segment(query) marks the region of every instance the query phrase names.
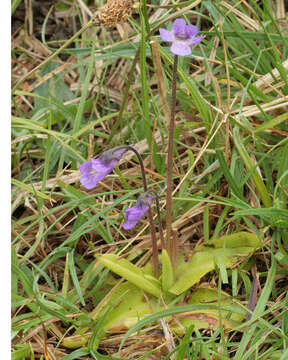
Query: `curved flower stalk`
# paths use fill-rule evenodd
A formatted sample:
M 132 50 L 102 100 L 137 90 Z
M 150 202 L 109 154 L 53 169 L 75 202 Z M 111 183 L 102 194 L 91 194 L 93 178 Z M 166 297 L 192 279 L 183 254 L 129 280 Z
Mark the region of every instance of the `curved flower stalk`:
M 102 154 L 99 158 L 90 160 L 85 162 L 80 165 L 80 171 L 82 175 L 80 179 L 81 184 L 88 190 L 92 189 L 104 178 L 110 173 L 111 173 L 114 168 L 118 163 L 126 151 L 130 150 L 130 146 L 118 146 L 107 151 Z
M 170 48 L 171 52 L 176 55 L 182 56 L 186 56 L 191 54 L 191 50 L 190 46 L 195 45 L 199 43 L 204 35 L 196 36 L 199 30 L 198 30 L 197 26 L 193 25 L 186 25 L 186 21 L 181 18 L 174 20 L 172 25 L 172 29 L 171 31 L 161 28 L 159 30 L 161 37 L 163 41 L 172 42 L 172 46 Z
M 157 242 L 155 228 L 152 213 L 150 207 L 153 200 L 158 195 L 152 190 L 148 190 L 144 166 L 141 156 L 135 148 L 131 145 L 123 145 L 114 148 L 103 153 L 99 158 L 90 160 L 80 165 L 80 171 L 82 175 L 80 179 L 81 184 L 87 189 L 89 190 L 95 187 L 98 183 L 100 181 L 111 172 L 118 163 L 125 152 L 129 150 L 133 151 L 137 157 L 139 161 L 143 183 L 145 193 L 138 200 L 135 206 L 130 209 L 127 209 L 126 216 L 126 221 L 123 225 L 124 229 L 132 229 L 147 211 L 150 225 L 152 243 L 154 271 L 156 277 L 158 277 L 159 270 L 159 266 Z M 157 198 L 157 208 L 161 241 L 164 245 L 162 226 L 161 228 L 161 221 L 159 213 L 159 204 Z M 154 197 L 148 196 L 149 193 L 155 193 Z

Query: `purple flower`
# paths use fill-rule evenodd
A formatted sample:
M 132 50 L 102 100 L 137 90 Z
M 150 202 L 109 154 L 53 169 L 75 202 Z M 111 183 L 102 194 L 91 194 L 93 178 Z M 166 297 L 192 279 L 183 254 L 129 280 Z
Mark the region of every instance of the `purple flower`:
M 143 195 L 139 197 L 137 201 L 135 206 L 132 207 L 125 210 L 125 221 L 122 226 L 125 230 L 128 230 L 134 227 L 137 223 L 145 214 L 149 209 L 155 196 L 147 196 L 147 193 L 144 193 Z
M 105 177 L 111 172 L 118 163 L 121 158 L 125 152 L 130 149 L 122 146 L 119 146 L 114 148 L 103 153 L 100 157 L 96 159 L 92 159 L 80 165 L 80 171 L 82 175 L 80 179 L 81 184 L 87 189 L 89 190 L 93 188 Z
M 186 21 L 181 18 L 175 20 L 172 25 L 172 29 L 171 31 L 161 28 L 159 29 L 161 37 L 163 41 L 172 42 L 172 46 L 170 48 L 171 52 L 176 55 L 185 56 L 191 54 L 191 50 L 190 46 L 198 44 L 202 40 L 203 35 L 197 36 L 198 30 L 197 26 L 193 25 L 186 25 Z

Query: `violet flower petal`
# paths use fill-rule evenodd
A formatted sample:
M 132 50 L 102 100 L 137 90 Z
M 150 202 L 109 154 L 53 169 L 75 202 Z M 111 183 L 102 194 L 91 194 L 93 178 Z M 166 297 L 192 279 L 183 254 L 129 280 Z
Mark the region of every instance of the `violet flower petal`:
M 160 35 L 163 41 L 172 42 L 173 42 L 174 38 L 173 32 L 171 31 L 166 30 L 166 29 L 161 28 L 159 29 Z
M 128 230 L 129 230 L 135 227 L 138 221 L 132 221 L 128 220 L 130 221 L 125 221 L 122 225 L 123 229 Z
M 191 52 L 191 48 L 187 44 L 179 42 L 173 42 L 172 46 L 170 48 L 171 52 L 175 54 L 175 55 L 184 56 L 190 55 L 192 51 Z
M 80 178 L 80 182 L 86 189 L 90 190 L 93 189 L 96 185 L 112 171 L 114 167 L 118 162 L 118 160 L 112 160 L 108 165 L 102 162 L 101 157 L 97 159 L 91 159 L 91 160 L 80 165 L 80 172 L 84 175 Z
M 170 51 L 176 55 L 182 56 L 186 56 L 191 54 L 192 52 L 190 48 L 191 45 L 195 45 L 199 43 L 203 37 L 203 35 L 196 37 L 198 31 L 198 27 L 194 25 L 189 25 L 191 24 L 186 25 L 185 19 L 179 18 L 174 21 L 172 25 L 172 32 L 161 28 L 159 31 L 162 39 L 164 41 L 172 42 L 172 46 L 170 47 Z
M 148 211 L 149 207 L 148 205 L 143 207 L 142 207 L 138 205 L 133 206 L 133 207 L 126 209 L 125 213 L 125 217 L 126 221 L 123 223 L 122 227 L 127 230 L 132 228 L 136 226 L 137 222 L 144 216 L 147 211 Z
M 190 38 L 196 36 L 198 32 L 199 31 L 197 26 L 193 25 L 186 25 L 185 31 L 188 38 Z
M 83 176 L 79 179 L 82 185 L 89 190 L 96 186 L 100 181 L 110 173 L 111 173 L 114 168 L 118 163 L 121 158 L 125 152 L 130 149 L 121 146 L 121 148 L 117 147 L 107 151 L 103 153 L 100 157 L 96 159 L 92 159 L 80 165 L 80 171 Z
M 87 161 L 81 164 L 80 166 L 80 170 L 81 174 L 89 174 L 92 170 L 92 163 L 90 159 L 89 161 Z
M 138 205 L 136 205 L 130 208 L 126 209 L 125 214 L 127 220 L 136 221 L 137 219 L 137 221 L 148 211 L 149 207 L 148 205 L 142 207 Z
M 88 174 L 81 176 L 80 181 L 80 182 L 86 189 L 90 190 L 94 188 L 97 184 L 99 182 L 97 178 L 94 176 L 97 174 L 93 173 L 92 174 Z
M 173 22 L 172 27 L 173 32 L 176 36 L 180 34 L 180 35 L 184 35 L 185 33 L 186 21 L 184 19 L 180 18 L 178 19 L 177 19 Z
M 199 43 L 202 39 L 203 38 L 203 34 L 199 36 L 188 40 L 187 43 L 189 45 L 195 45 Z
M 113 160 L 108 163 L 108 164 L 104 162 L 102 156 L 100 156 L 100 157 L 96 159 L 92 159 L 92 169 L 96 172 L 103 173 L 107 173 L 107 174 L 112 171 L 114 167 L 118 162 L 118 160 Z
M 126 230 L 132 229 L 132 228 L 136 226 L 137 222 L 142 218 L 149 209 L 155 196 L 147 196 L 143 195 L 145 196 L 140 196 L 137 201 L 135 206 L 132 207 L 125 210 L 125 221 L 122 225 L 122 227 Z

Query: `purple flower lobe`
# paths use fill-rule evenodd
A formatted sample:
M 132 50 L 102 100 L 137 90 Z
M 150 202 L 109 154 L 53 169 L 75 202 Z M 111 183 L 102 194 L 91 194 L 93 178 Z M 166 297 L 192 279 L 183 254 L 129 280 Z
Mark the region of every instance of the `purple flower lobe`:
M 129 150 L 129 148 L 120 146 L 109 150 L 105 152 L 98 158 L 87 161 L 80 165 L 80 171 L 82 175 L 80 179 L 80 183 L 87 189 L 90 190 L 94 188 L 98 183 L 110 173 L 111 173 L 125 152 Z
M 179 18 L 174 21 L 172 25 L 172 30 L 170 31 L 162 28 L 161 27 L 159 31 L 161 37 L 163 41 L 172 42 L 170 49 L 173 54 L 181 56 L 186 56 L 191 54 L 190 46 L 195 45 L 199 43 L 203 37 L 203 35 L 196 37 L 198 31 L 198 27 L 194 25 L 186 25 L 186 21 L 182 18 Z

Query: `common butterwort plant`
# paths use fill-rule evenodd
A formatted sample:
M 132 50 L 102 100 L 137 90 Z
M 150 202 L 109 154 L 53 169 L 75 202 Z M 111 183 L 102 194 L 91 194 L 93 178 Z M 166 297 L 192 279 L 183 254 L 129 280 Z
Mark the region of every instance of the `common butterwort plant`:
M 176 91 L 178 56 L 186 57 L 192 54 L 191 46 L 200 43 L 202 35 L 198 36 L 198 27 L 187 24 L 184 19 L 178 19 L 173 22 L 171 30 L 159 29 L 162 40 L 172 43 L 170 49 L 174 56 L 172 87 L 171 113 L 168 138 L 166 212 L 166 241 L 164 242 L 159 209 L 159 196 L 152 190 L 148 189 L 143 162 L 140 155 L 133 146 L 125 145 L 116 147 L 103 153 L 100 157 L 87 161 L 80 166 L 82 185 L 88 189 L 92 189 L 111 172 L 128 150 L 133 151 L 138 158 L 142 176 L 144 192 L 139 196 L 135 204 L 125 210 L 125 220 L 122 225 L 122 229 L 126 231 L 133 229 L 144 216 L 148 215 L 152 242 L 153 267 L 149 261 L 145 266 L 140 267 L 118 254 L 107 253 L 98 257 L 96 261 L 127 281 L 117 285 L 117 292 L 111 294 L 102 312 L 97 307 L 93 313 L 93 320 L 101 319 L 101 331 L 118 329 L 122 326 L 131 327 L 140 319 L 147 318 L 147 314 L 169 308 L 177 303 L 177 297 L 185 292 L 201 280 L 201 278 L 211 271 L 218 269 L 221 274 L 221 279 L 227 280 L 226 268 L 232 268 L 242 257 L 250 255 L 259 244 L 257 236 L 246 232 L 241 232 L 211 240 L 206 244 L 198 245 L 194 252 L 184 259 L 183 253 L 178 255 L 177 238 L 172 236 L 172 207 L 173 173 L 172 169 L 173 161 L 173 150 L 175 119 Z M 200 307 L 206 311 L 203 317 L 207 316 L 217 326 L 215 321 L 221 312 L 220 318 L 226 318 L 226 327 L 233 327 L 236 321 L 241 321 L 243 317 L 232 311 L 223 312 L 216 304 L 219 300 L 219 294 L 218 290 L 203 287 L 195 292 L 195 299 L 189 299 L 191 306 L 189 311 L 199 311 Z M 159 236 L 162 246 L 161 261 L 161 273 L 159 266 L 157 241 L 151 208 L 155 200 L 157 209 Z M 228 294 L 221 294 L 226 305 L 234 305 L 231 298 Z M 192 318 L 185 319 L 185 327 L 192 325 L 198 327 Z M 88 335 L 83 335 L 83 346 L 88 340 Z M 129 298 L 129 301 L 122 301 L 122 298 Z M 175 314 L 181 313 L 177 308 Z M 212 324 L 208 322 L 209 329 Z M 109 313 L 107 318 L 102 320 Z

